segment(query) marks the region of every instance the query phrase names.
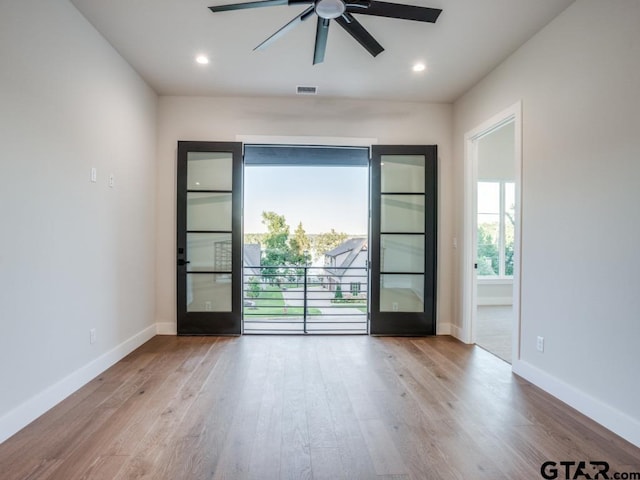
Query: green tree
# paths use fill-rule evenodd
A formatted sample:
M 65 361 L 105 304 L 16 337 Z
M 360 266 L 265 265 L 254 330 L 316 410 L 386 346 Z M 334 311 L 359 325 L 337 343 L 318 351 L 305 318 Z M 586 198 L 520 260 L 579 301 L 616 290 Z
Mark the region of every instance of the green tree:
M 511 276 L 515 273 L 513 271 L 515 230 L 515 220 L 513 214 L 509 212 L 515 212 L 515 205 L 511 204 L 510 208 L 504 213 L 509 222 L 505 222 L 505 275 Z
M 478 263 L 478 275 L 497 275 L 499 271 L 499 257 L 498 246 L 492 235 L 488 230 L 489 226 L 485 224 L 480 224 L 478 227 L 478 239 L 477 237 L 478 247 L 477 255 Z
M 293 237 L 289 240 L 291 258 L 290 259 L 292 265 L 308 265 L 311 260 L 311 256 L 309 252 L 311 247 L 311 242 L 305 231 L 301 222 L 300 222 L 294 233 Z
M 342 289 L 340 284 L 338 284 L 335 292 L 334 299 L 338 300 L 343 298 Z
M 260 295 L 261 289 L 258 279 L 256 277 L 252 276 L 249 280 L 248 284 L 249 288 L 247 292 L 247 296 L 251 298 L 256 298 Z
M 341 232 L 337 232 L 332 228 L 330 232 L 322 233 L 316 236 L 315 240 L 314 251 L 315 249 L 316 258 L 322 257 L 327 252 L 335 248 L 345 241 L 348 237 L 347 233 Z
M 290 229 L 284 216 L 271 211 L 267 212 L 262 211 L 262 222 L 267 228 L 267 232 L 263 238 L 266 249 L 284 250 L 288 249 L 287 245 Z
M 260 244 L 262 247 L 264 244 L 264 237 L 267 235 L 263 233 L 246 233 L 244 236 L 244 243 L 247 244 Z
M 264 236 L 264 256 L 262 257 L 261 264 L 265 268 L 261 269 L 270 283 L 280 283 L 283 272 L 281 267 L 287 264 L 290 256 L 290 249 L 288 244 L 289 230 L 285 217 L 274 212 L 266 212 L 262 211 L 262 222 L 267 228 L 267 232 Z
M 294 232 L 293 237 L 289 240 L 290 254 L 288 261 L 290 265 L 302 267 L 310 265 L 311 261 L 311 254 L 309 253 L 311 245 L 310 240 L 305 231 L 301 222 L 300 223 Z M 303 280 L 305 272 L 303 268 L 294 268 L 289 277 L 290 280 L 298 284 Z

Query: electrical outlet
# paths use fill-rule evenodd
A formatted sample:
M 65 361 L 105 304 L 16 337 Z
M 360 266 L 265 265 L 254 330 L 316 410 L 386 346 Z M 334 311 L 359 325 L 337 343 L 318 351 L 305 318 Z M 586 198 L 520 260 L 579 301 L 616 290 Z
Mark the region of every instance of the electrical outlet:
M 95 343 L 97 338 L 96 333 L 96 329 L 94 328 L 92 329 L 90 329 L 90 344 L 94 344 Z
M 205 311 L 211 311 L 212 309 L 212 302 L 208 301 L 206 301 L 205 304 Z
M 544 337 L 540 336 L 537 337 L 537 342 L 536 347 L 539 352 L 544 352 Z
M 393 302 L 392 305 L 392 311 L 397 312 L 399 307 L 398 302 Z
M 115 184 L 115 177 L 113 173 L 112 172 L 109 176 L 108 185 L 111 188 L 113 188 Z

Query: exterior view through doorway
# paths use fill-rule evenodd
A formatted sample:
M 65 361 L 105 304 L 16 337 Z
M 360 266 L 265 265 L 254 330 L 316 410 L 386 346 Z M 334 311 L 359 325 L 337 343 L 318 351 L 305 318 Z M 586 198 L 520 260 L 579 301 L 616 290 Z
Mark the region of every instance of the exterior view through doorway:
M 244 156 L 243 332 L 266 334 L 366 334 L 368 329 L 369 278 L 368 274 L 369 214 L 369 152 L 368 148 L 323 147 L 268 145 L 246 145 Z
M 207 142 L 179 141 L 177 161 L 177 277 L 177 323 L 179 335 L 239 335 L 243 333 L 369 333 L 373 335 L 434 335 L 436 330 L 437 146 L 374 145 L 370 148 L 291 145 L 244 145 L 238 142 Z

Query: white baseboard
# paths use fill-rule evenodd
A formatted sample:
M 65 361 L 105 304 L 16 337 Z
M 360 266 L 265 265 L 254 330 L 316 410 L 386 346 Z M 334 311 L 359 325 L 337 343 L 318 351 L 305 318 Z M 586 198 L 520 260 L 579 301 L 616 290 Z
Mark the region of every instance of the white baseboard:
M 156 325 L 157 329 L 156 331 L 157 335 L 177 335 L 177 327 L 176 323 L 172 322 L 157 322 Z
M 451 333 L 451 324 L 449 323 L 443 323 L 437 322 L 436 327 L 436 335 L 450 335 Z
M 640 421 L 629 416 L 578 389 L 526 362 L 518 359 L 513 365 L 513 372 L 517 374 L 595 421 L 640 448 Z
M 84 366 L 78 369 L 61 380 L 42 391 L 12 410 L 0 418 L 0 443 L 10 437 L 84 385 L 137 348 L 156 335 L 156 325 L 154 324 L 144 329 Z
M 451 324 L 451 335 L 457 339 L 464 343 L 470 343 L 464 340 L 463 329 L 457 325 Z

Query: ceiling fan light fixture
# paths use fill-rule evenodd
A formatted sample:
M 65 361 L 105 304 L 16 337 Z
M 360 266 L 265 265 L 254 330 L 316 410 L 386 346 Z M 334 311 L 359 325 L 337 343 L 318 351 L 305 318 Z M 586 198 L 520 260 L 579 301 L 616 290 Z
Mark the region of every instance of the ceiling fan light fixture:
M 385 50 L 358 20 L 352 14 L 361 14 L 388 18 L 401 19 L 420 22 L 435 23 L 438 17 L 442 13 L 442 9 L 402 4 L 376 0 L 253 0 L 247 2 L 213 6 L 208 8 L 214 13 L 274 6 L 308 4 L 307 8 L 265 40 L 253 50 L 261 50 L 314 15 L 317 16 L 316 36 L 313 59 L 313 65 L 323 63 L 327 44 L 330 20 L 334 20 L 342 28 L 369 53 L 374 57 Z
M 325 19 L 333 19 L 342 16 L 346 9 L 345 3 L 341 0 L 319 0 L 315 5 L 315 11 L 318 16 Z

